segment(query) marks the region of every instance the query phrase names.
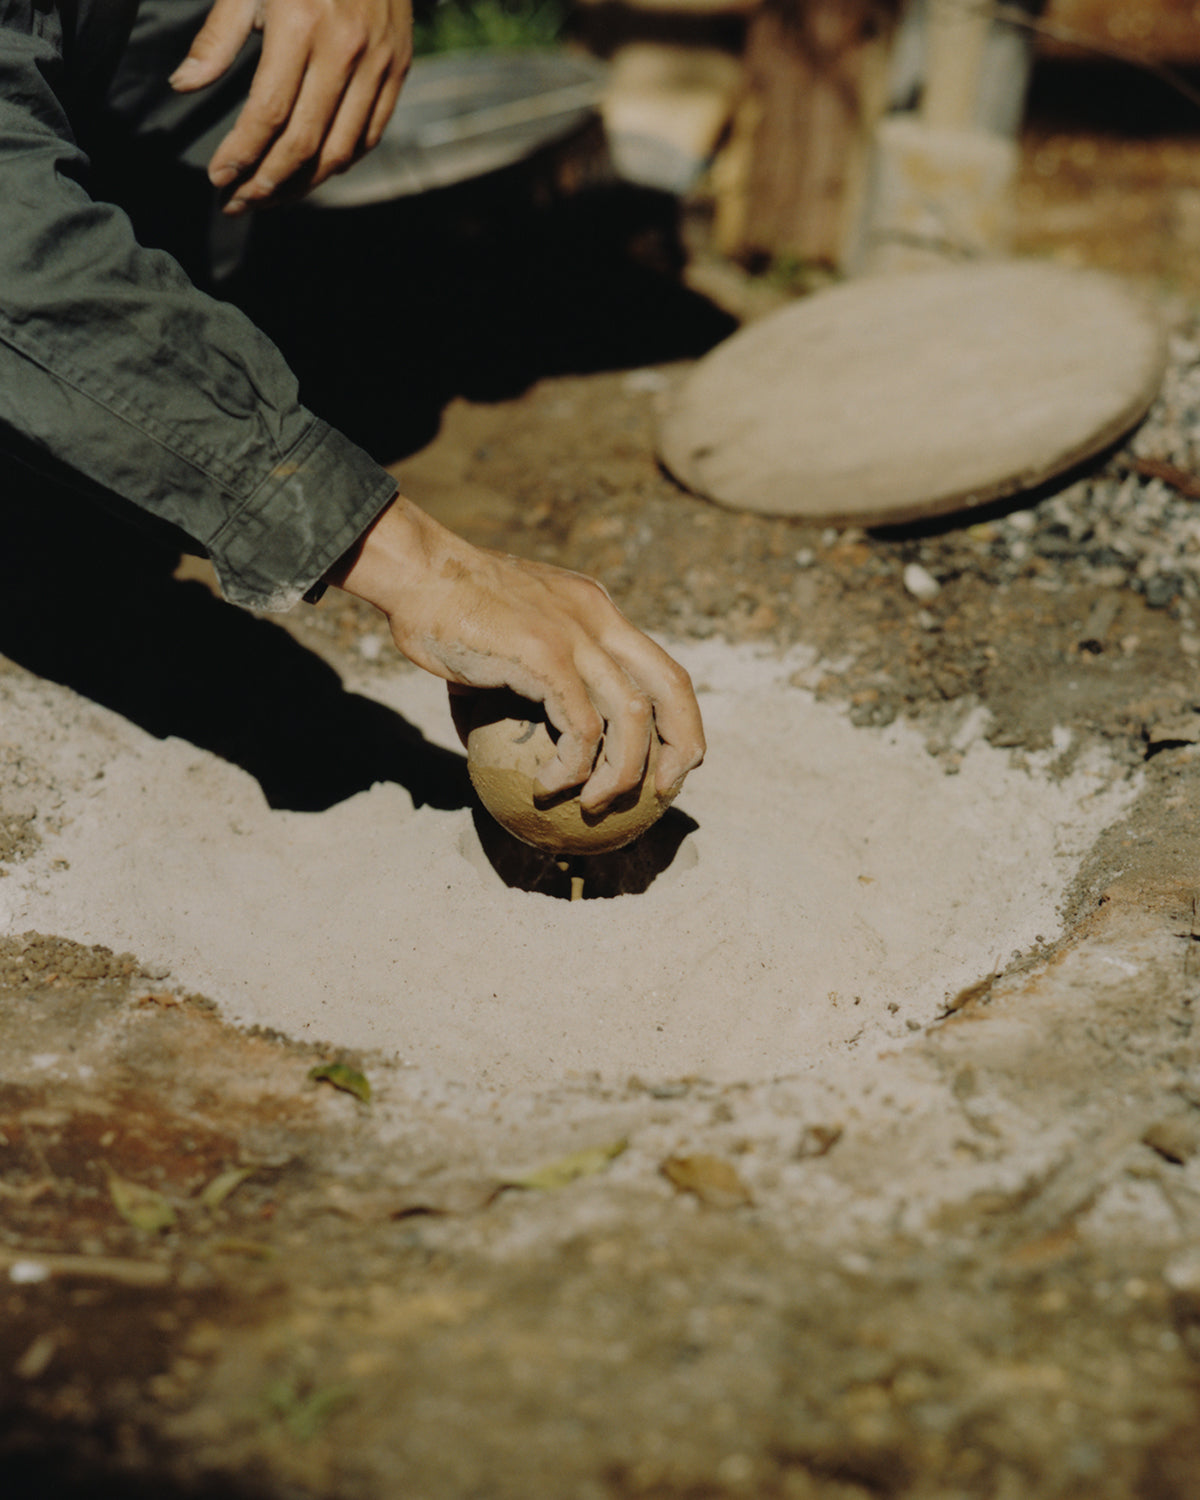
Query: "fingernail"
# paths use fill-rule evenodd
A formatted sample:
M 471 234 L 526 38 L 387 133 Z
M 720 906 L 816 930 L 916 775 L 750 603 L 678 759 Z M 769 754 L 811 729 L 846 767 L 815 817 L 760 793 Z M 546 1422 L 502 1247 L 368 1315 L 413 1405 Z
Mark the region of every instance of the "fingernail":
M 534 781 L 534 792 L 536 797 L 546 798 L 556 796 L 567 788 L 572 783 L 566 778 L 566 773 L 560 770 L 556 775 L 547 775 L 545 769 Z
M 235 198 L 226 205 L 223 210 L 224 214 L 231 217 L 238 216 L 246 212 L 250 205 L 246 199 Z
M 202 75 L 202 66 L 196 59 L 189 57 L 171 74 L 168 81 L 171 86 L 176 88 L 187 87 L 197 82 Z
M 224 187 L 236 179 L 239 174 L 239 169 L 233 165 L 226 165 L 210 173 L 210 181 L 218 188 Z

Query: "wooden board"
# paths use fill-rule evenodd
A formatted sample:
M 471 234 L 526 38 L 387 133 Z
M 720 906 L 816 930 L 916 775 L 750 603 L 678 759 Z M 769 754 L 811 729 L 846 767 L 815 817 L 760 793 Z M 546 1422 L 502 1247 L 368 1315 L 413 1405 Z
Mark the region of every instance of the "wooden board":
M 1165 334 L 1153 312 L 1116 278 L 1032 261 L 1003 261 L 855 281 L 801 301 L 740 331 L 702 360 L 676 393 L 659 427 L 659 454 L 685 486 L 729 507 L 832 524 L 880 525 L 910 521 L 988 502 L 1033 486 L 1105 448 L 1141 419 L 1158 390 L 1166 359 Z

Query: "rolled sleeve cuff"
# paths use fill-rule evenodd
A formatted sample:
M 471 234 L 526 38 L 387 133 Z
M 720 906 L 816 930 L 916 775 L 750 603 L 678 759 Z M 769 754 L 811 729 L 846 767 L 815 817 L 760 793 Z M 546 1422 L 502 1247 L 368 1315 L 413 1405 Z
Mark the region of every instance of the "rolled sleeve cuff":
M 315 418 L 300 441 L 206 544 L 224 596 L 233 604 L 279 613 L 293 607 L 362 536 L 397 493 L 395 479 L 344 435 Z

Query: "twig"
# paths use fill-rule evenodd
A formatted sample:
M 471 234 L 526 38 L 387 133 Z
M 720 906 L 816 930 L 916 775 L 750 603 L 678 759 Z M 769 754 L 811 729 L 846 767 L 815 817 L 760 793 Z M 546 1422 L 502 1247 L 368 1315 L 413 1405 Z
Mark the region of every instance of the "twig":
M 35 1250 L 14 1250 L 0 1247 L 0 1272 L 6 1272 L 11 1279 L 33 1282 L 60 1277 L 81 1277 L 114 1281 L 124 1285 L 148 1287 L 165 1285 L 171 1280 L 171 1267 L 160 1262 L 103 1256 L 46 1254 Z
M 1121 457 L 1120 464 L 1130 471 L 1146 477 L 1159 479 L 1187 498 L 1200 500 L 1200 476 L 1163 459 L 1129 455 Z

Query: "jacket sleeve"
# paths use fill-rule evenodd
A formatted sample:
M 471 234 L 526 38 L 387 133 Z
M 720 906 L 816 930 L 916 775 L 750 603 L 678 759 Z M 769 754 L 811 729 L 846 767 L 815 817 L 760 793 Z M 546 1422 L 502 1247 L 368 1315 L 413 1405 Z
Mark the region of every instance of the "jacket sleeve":
M 184 531 L 209 555 L 228 600 L 264 610 L 286 610 L 348 550 L 396 493 L 393 479 L 368 455 L 300 405 L 297 383 L 275 346 L 236 309 L 197 290 L 170 256 L 140 247 L 125 213 L 87 193 L 87 160 L 75 140 L 64 103 L 61 55 L 53 40 L 0 24 L 0 445 L 7 428 L 17 442 Z

